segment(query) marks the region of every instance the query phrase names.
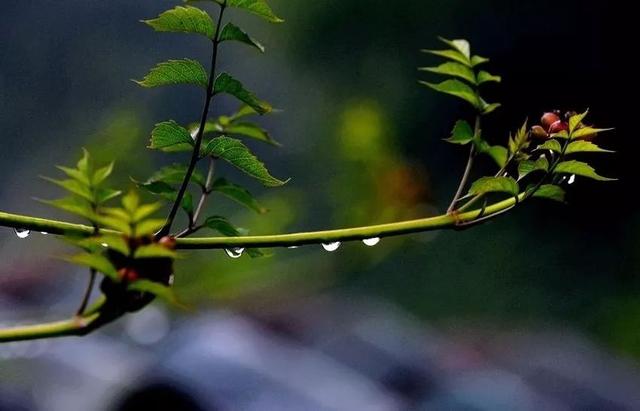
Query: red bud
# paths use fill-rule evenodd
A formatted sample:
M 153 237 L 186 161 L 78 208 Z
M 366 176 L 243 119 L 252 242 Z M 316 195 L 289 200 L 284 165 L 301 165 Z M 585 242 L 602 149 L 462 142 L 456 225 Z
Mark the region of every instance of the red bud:
M 158 242 L 158 243 L 166 248 L 171 250 L 175 250 L 176 246 L 176 239 L 170 236 L 166 236 L 161 238 Z
M 568 129 L 568 124 L 560 120 L 558 120 L 552 124 L 549 128 L 549 133 L 552 134 L 558 133 L 562 131 L 567 131 Z
M 542 127 L 546 130 L 549 130 L 551 126 L 555 123 L 560 120 L 560 117 L 555 113 L 552 112 L 548 112 L 543 115 L 541 119 L 541 123 Z
M 531 135 L 535 138 L 540 139 L 545 139 L 550 138 L 548 134 L 542 126 L 537 125 L 532 127 L 531 131 Z

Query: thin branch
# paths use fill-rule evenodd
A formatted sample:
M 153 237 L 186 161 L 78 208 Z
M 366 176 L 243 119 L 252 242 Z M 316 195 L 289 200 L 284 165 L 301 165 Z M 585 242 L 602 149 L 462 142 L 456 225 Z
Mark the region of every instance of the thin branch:
M 188 168 L 180 188 L 167 219 L 167 223 L 164 227 L 157 235 L 159 237 L 165 236 L 169 234 L 174 221 L 190 182 L 192 176 L 197 164 L 200 159 L 200 153 L 205 130 L 206 123 L 213 98 L 215 94 L 214 91 L 216 67 L 220 40 L 219 40 L 223 16 L 226 6 L 225 4 L 221 4 L 215 33 L 213 41 L 213 48 L 211 60 L 209 79 L 204 104 L 191 158 Z
M 474 144 L 472 143 L 470 148 L 469 155 L 465 169 L 457 190 L 447 210 L 447 214 L 451 214 L 456 208 L 456 205 L 462 195 L 467 184 L 472 170 L 474 161 L 476 154 L 476 149 Z M 480 115 L 477 115 L 476 117 L 474 129 L 474 137 L 478 136 L 480 129 Z
M 207 200 L 212 193 L 213 179 L 215 171 L 215 159 L 211 157 L 209 159 L 209 167 L 204 188 L 194 214 L 191 216 L 188 227 L 174 237 L 178 238 L 182 238 L 196 233 L 202 226 L 198 224 L 199 217 L 201 215 Z
M 177 238 L 177 249 L 219 249 L 243 247 L 248 248 L 272 248 L 325 243 L 339 241 L 343 242 L 360 240 L 377 237 L 389 237 L 407 234 L 455 228 L 456 223 L 474 220 L 482 213 L 480 209 L 454 215 L 443 215 L 421 219 L 378 225 L 323 231 L 275 235 L 232 237 Z M 92 231 L 91 227 L 0 212 L 0 226 L 43 231 L 53 234 L 62 234 L 91 235 Z M 516 202 L 515 198 L 510 198 L 485 207 L 485 213 L 490 215 L 513 206 Z M 524 200 L 525 193 L 518 196 L 520 201 Z M 105 233 L 117 233 L 104 230 Z

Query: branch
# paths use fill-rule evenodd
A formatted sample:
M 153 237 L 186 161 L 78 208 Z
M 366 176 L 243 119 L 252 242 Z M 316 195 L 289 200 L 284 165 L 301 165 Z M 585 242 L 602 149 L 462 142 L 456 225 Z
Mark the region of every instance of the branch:
M 465 170 L 460 182 L 457 190 L 453 198 L 447 211 L 448 214 L 450 214 L 456 209 L 457 203 L 462 195 L 466 186 L 472 170 L 474 161 L 476 154 L 475 146 L 472 142 L 470 149 L 468 160 L 466 165 Z M 477 115 L 475 120 L 474 133 L 474 138 L 478 136 L 480 132 L 480 115 Z
M 484 215 L 492 215 L 516 205 L 516 198 L 509 199 L 490 205 L 485 208 L 452 215 L 447 214 L 428 218 L 385 224 L 343 229 L 275 235 L 232 237 L 177 238 L 177 249 L 194 249 L 259 248 L 270 248 L 317 244 L 340 241 L 341 242 L 362 240 L 377 237 L 381 238 L 445 229 L 455 229 L 458 224 L 472 221 Z M 91 227 L 0 212 L 0 226 L 40 231 L 44 231 L 51 234 L 64 234 L 91 235 L 92 231 Z M 525 193 L 518 195 L 519 202 L 524 199 Z

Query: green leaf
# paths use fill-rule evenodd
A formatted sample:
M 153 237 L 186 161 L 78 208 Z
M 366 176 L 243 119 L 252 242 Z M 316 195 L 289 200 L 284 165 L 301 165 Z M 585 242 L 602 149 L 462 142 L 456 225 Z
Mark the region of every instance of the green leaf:
M 94 212 L 88 202 L 77 197 L 65 197 L 67 198 L 52 200 L 37 200 L 43 203 L 49 205 L 67 212 L 87 219 L 91 221 L 95 220 L 96 216 Z
M 183 7 L 178 5 L 176 8 L 164 12 L 154 19 L 148 20 L 143 20 L 144 23 L 150 26 L 159 32 L 169 32 L 190 33 L 203 35 L 212 40 L 216 29 L 214 23 L 209 15 L 205 11 L 195 7 L 189 6 Z
M 136 227 L 136 233 L 135 231 L 136 236 L 144 236 L 153 234 L 162 228 L 163 228 L 166 223 L 166 219 L 148 219 L 139 223 Z
M 138 195 L 135 190 L 131 190 L 122 198 L 121 202 L 124 210 L 130 217 L 134 215 L 140 204 L 140 199 Z
M 181 207 L 185 213 L 189 216 L 192 216 L 194 213 L 194 208 L 193 195 L 190 193 L 185 193 L 185 195 L 184 195 L 181 203 Z
M 234 123 L 229 126 L 223 128 L 225 134 L 242 136 L 247 137 L 275 146 L 280 146 L 280 143 L 273 139 L 269 133 L 264 129 L 257 125 L 253 123 L 245 122 Z
M 256 15 L 265 19 L 270 22 L 275 23 L 280 23 L 284 22 L 284 20 L 275 15 L 270 7 L 265 0 L 214 0 L 220 4 L 225 4 L 229 7 L 233 7 L 245 10 Z
M 507 193 L 515 196 L 519 194 L 519 187 L 517 181 L 510 177 L 483 177 L 473 183 L 469 191 L 470 194 L 477 195 L 500 192 L 501 193 Z
M 260 214 L 265 214 L 268 210 L 259 203 L 248 190 L 238 185 L 232 183 L 224 179 L 217 179 L 212 186 L 212 191 L 218 192 L 235 201 Z
M 114 167 L 115 163 L 111 162 L 110 164 L 104 167 L 98 169 L 93 175 L 91 180 L 92 180 L 92 185 L 97 186 L 101 184 L 112 174 Z
M 473 70 L 466 65 L 455 62 L 447 62 L 435 67 L 423 67 L 418 70 L 424 71 L 456 77 L 466 80 L 472 84 L 476 84 L 476 78 Z
M 132 216 L 132 222 L 136 223 L 141 221 L 151 216 L 163 206 L 159 203 L 154 203 L 150 204 L 143 204 L 136 208 Z
M 522 150 L 527 148 L 529 145 L 529 140 L 528 142 L 529 136 L 528 123 L 526 120 L 523 125 L 517 131 L 514 137 L 509 137 L 509 154 L 515 154 Z
M 237 26 L 232 23 L 227 23 L 223 29 L 220 35 L 220 41 L 237 41 L 256 48 L 261 52 L 264 52 L 265 50 L 264 46 L 256 40 L 250 36 L 244 31 Z
M 241 235 L 240 231 L 234 226 L 225 218 L 220 216 L 212 216 L 207 218 L 204 224 L 207 227 L 213 230 L 217 231 L 223 235 L 229 237 L 236 237 Z
M 75 264 L 85 266 L 94 269 L 99 272 L 119 282 L 119 277 L 116 269 L 113 265 L 105 256 L 97 254 L 91 254 L 83 253 L 64 259 L 70 262 Z
M 439 36 L 439 40 L 448 45 L 453 49 L 457 51 L 461 54 L 469 61 L 471 55 L 470 50 L 470 45 L 468 41 L 463 39 L 448 40 L 448 39 Z
M 135 259 L 161 258 L 169 258 L 174 259 L 178 256 L 176 252 L 165 247 L 159 244 L 149 244 L 137 248 L 134 254 Z
M 564 189 L 556 185 L 547 184 L 541 186 L 534 192 L 532 196 L 537 198 L 541 198 L 548 199 L 564 203 L 565 199 L 566 193 Z
M 561 145 L 558 141 L 553 139 L 549 139 L 542 144 L 537 147 L 537 150 L 550 150 L 557 153 L 561 153 L 562 149 Z
M 150 88 L 163 86 L 183 84 L 194 85 L 207 89 L 208 85 L 208 76 L 204 68 L 199 62 L 189 59 L 182 59 L 180 60 L 171 60 L 160 63 L 149 71 L 143 80 L 139 81 L 133 80 L 142 87 Z
M 589 141 L 580 140 L 574 141 L 569 144 L 566 149 L 565 154 L 569 154 L 581 152 L 592 152 L 609 153 L 613 153 L 614 151 L 603 149 L 597 145 Z
M 231 95 L 253 108 L 257 112 L 260 114 L 265 114 L 270 112 L 274 109 L 267 103 L 258 99 L 254 94 L 245 89 L 241 82 L 226 73 L 222 73 L 215 79 L 214 92 L 215 94 L 224 93 Z
M 581 124 L 584 119 L 588 114 L 589 110 L 587 110 L 583 113 L 574 115 L 569 118 L 569 134 L 572 134 L 574 130 L 576 130 Z
M 220 158 L 226 161 L 252 177 L 258 180 L 266 186 L 273 187 L 284 185 L 287 182 L 277 179 L 270 175 L 264 164 L 258 160 L 240 140 L 227 137 L 218 137 L 211 140 L 204 151 L 205 155 Z
M 180 307 L 184 307 L 184 305 L 180 303 L 172 289 L 168 286 L 163 285 L 163 284 L 148 280 L 138 280 L 128 285 L 128 290 L 142 292 L 152 294 L 164 300 L 173 305 Z
M 439 92 L 455 96 L 468 102 L 478 109 L 482 109 L 479 99 L 472 88 L 458 80 L 447 80 L 438 84 L 421 81 L 420 83 L 429 87 Z
M 488 154 L 496 163 L 500 167 L 504 167 L 508 160 L 509 154 L 507 148 L 499 145 L 491 146 L 485 141 L 481 139 L 476 139 L 475 141 L 476 147 L 480 153 Z
M 84 172 L 77 169 L 60 166 L 55 166 L 60 170 L 64 172 L 67 176 L 87 186 L 91 184 L 91 177 L 88 173 Z
M 106 245 L 108 249 L 114 250 L 123 255 L 128 257 L 130 253 L 130 249 L 128 244 L 122 236 L 116 235 L 103 235 L 96 237 L 90 237 L 89 240 L 102 246 Z
M 554 172 L 558 174 L 574 174 L 580 176 L 590 178 L 599 181 L 615 181 L 616 179 L 609 178 L 598 175 L 594 168 L 586 163 L 578 161 L 572 160 L 570 161 L 565 161 L 558 164 L 555 169 Z
M 565 139 L 569 139 L 569 135 L 567 131 L 565 130 L 563 130 L 557 133 L 551 134 L 551 138 Z
M 444 140 L 450 143 L 455 144 L 466 145 L 474 140 L 474 132 L 472 128 L 469 123 L 463 120 L 458 120 L 455 125 L 451 137 Z
M 578 139 L 593 135 L 596 135 L 600 133 L 613 130 L 612 128 L 599 129 L 590 127 L 583 127 L 574 131 L 571 135 L 571 139 Z
M 493 75 L 485 71 L 481 71 L 478 73 L 477 80 L 478 84 L 482 84 L 488 82 L 495 82 L 499 83 L 501 82 L 501 78 L 502 77 Z
M 193 139 L 187 130 L 172 120 L 157 124 L 152 132 L 151 140 L 149 148 L 169 152 L 177 146 L 186 145 L 193 146 L 194 142 Z
M 101 205 L 106 202 L 119 196 L 122 194 L 122 191 L 105 188 L 101 188 L 96 190 L 96 201 L 97 205 Z
M 449 59 L 468 66 L 472 65 L 468 58 L 463 55 L 463 54 L 456 50 L 431 50 L 425 49 L 421 52 L 432 54 L 441 57 Z
M 153 174 L 146 182 L 147 183 L 163 182 L 169 185 L 181 184 L 183 181 L 189 166 L 182 164 L 172 164 L 172 165 L 164 167 Z M 205 187 L 206 183 L 205 178 L 200 171 L 194 169 L 190 182 L 194 183 L 203 188 Z
M 482 101 L 483 105 L 482 103 L 483 109 L 482 114 L 486 115 L 491 113 L 502 106 L 502 104 L 498 103 L 487 104 L 486 102 Z
M 490 59 L 476 55 L 471 58 L 471 65 L 474 67 L 479 65 L 484 64 L 490 61 Z
M 95 203 L 95 199 L 90 187 L 76 180 L 72 179 L 62 180 L 58 180 L 51 178 L 42 176 L 42 178 L 47 181 L 57 185 L 62 188 L 69 192 L 78 196 L 86 200 L 91 203 Z
M 549 167 L 549 163 L 546 157 L 542 156 L 535 161 L 529 160 L 525 160 L 519 163 L 518 166 L 519 179 L 523 179 L 528 175 L 534 172 L 539 171 L 548 171 Z

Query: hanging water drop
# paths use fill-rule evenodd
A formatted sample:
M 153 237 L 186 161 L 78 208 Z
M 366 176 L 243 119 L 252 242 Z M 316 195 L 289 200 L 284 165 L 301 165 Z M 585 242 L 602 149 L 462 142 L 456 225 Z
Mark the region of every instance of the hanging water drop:
M 376 237 L 372 238 L 364 239 L 363 242 L 366 246 L 372 247 L 378 244 L 381 240 L 379 237 Z
M 341 245 L 341 242 L 333 242 L 331 243 L 323 243 L 322 246 L 326 251 L 333 252 L 337 250 L 338 250 Z
M 569 177 L 568 184 L 570 185 L 575 183 L 576 179 L 576 175 L 574 174 Z
M 48 235 L 48 232 L 46 232 L 42 231 L 41 234 L 44 235 Z
M 30 234 L 30 230 L 25 229 L 21 229 L 15 228 L 14 230 L 18 238 L 23 239 L 27 238 Z
M 241 257 L 243 255 L 244 249 L 245 248 L 234 248 L 230 249 L 225 249 L 226 254 L 231 258 L 233 259 L 237 259 Z
M 290 249 L 296 249 L 300 247 L 298 246 L 290 246 L 286 248 Z

